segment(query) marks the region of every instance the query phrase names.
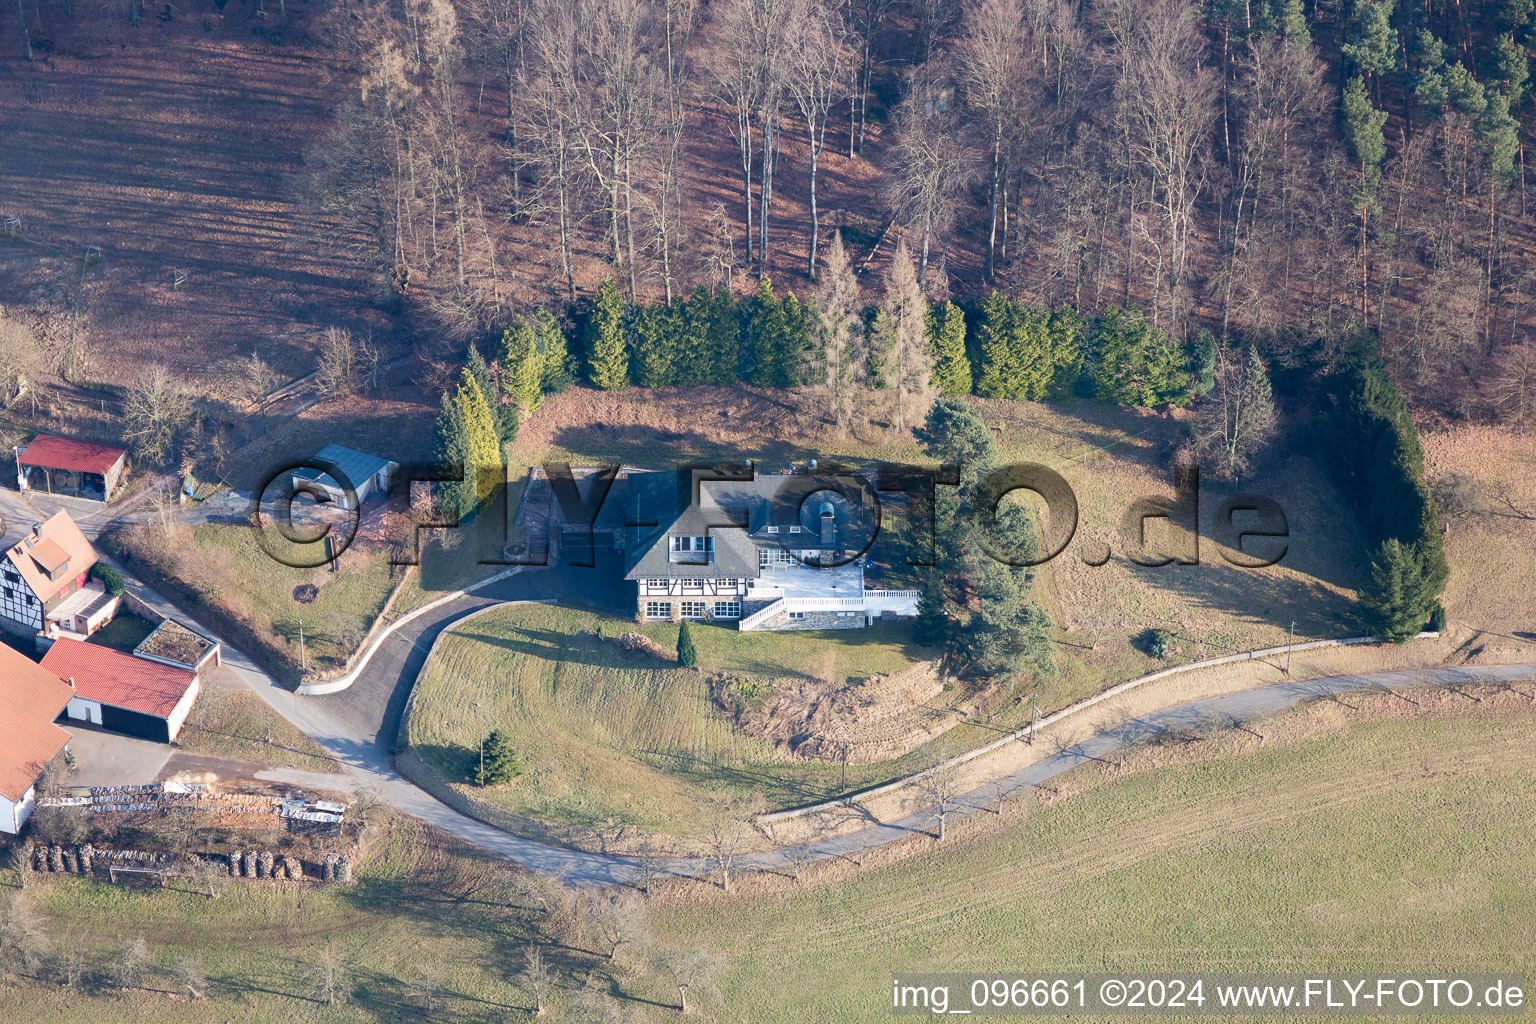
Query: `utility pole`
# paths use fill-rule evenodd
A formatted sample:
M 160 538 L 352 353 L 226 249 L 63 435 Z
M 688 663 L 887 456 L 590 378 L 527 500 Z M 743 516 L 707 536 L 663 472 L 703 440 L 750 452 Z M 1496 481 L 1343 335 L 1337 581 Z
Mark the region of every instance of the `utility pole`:
M 303 628 L 303 621 L 299 618 L 299 635 L 301 651 L 301 671 L 307 671 L 307 659 L 305 651 L 305 642 Z
M 1035 739 L 1036 727 L 1038 720 L 1038 705 L 1037 703 L 1038 693 L 1034 693 L 1027 698 L 1030 708 L 1031 713 L 1028 743 L 1032 745 Z
M 1291 620 L 1288 636 L 1287 655 L 1285 673 L 1288 677 L 1291 673 L 1291 663 L 1292 649 L 1294 645 L 1294 620 Z

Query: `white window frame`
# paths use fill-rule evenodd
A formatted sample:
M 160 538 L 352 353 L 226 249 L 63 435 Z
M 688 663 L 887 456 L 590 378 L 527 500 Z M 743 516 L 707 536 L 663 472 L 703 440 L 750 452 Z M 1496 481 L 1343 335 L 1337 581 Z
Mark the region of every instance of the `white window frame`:
M 683 601 L 679 603 L 679 618 L 691 621 L 701 621 L 706 617 L 707 606 L 705 601 Z M 690 615 L 690 610 L 694 611 Z
M 741 615 L 741 602 L 737 600 L 716 601 L 711 612 L 713 618 L 720 619 L 739 619 Z
M 647 621 L 671 621 L 671 603 L 664 601 L 646 601 L 644 616 Z

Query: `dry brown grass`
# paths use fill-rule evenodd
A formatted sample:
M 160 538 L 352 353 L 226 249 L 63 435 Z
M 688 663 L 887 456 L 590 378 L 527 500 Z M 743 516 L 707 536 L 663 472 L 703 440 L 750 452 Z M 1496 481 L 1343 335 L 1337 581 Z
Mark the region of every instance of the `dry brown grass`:
M 1482 629 L 1506 633 L 1522 632 L 1536 642 L 1536 438 L 1497 428 L 1472 426 L 1426 432 L 1421 436 L 1426 458 L 1426 475 L 1431 483 L 1450 473 L 1468 474 L 1485 496 L 1490 514 L 1485 517 L 1448 520 L 1444 547 L 1453 572 L 1443 601 L 1451 620 Z

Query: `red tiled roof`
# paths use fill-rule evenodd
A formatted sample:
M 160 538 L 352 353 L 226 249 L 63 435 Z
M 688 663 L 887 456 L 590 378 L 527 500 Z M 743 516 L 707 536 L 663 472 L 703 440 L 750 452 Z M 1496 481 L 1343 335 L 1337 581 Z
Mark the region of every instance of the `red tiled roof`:
M 77 578 L 88 571 L 97 561 L 96 552 L 66 511 L 61 509 L 40 526 L 36 540 L 29 533 L 4 553 L 40 602 L 46 604 Z M 66 565 L 68 569 L 53 580 L 49 574 Z
M 59 754 L 71 737 L 53 722 L 73 695 L 73 689 L 59 677 L 11 648 L 0 643 L 0 718 L 4 723 L 4 734 L 0 744 L 0 795 L 13 802 L 19 802 L 47 765 Z
M 66 679 L 72 679 L 79 695 L 84 699 L 165 718 L 169 716 L 196 678 L 193 672 L 141 658 L 99 645 L 60 637 L 43 657 L 42 667 Z
M 125 449 L 101 443 L 67 438 L 40 433 L 19 456 L 22 465 L 89 473 L 104 474 L 125 454 Z

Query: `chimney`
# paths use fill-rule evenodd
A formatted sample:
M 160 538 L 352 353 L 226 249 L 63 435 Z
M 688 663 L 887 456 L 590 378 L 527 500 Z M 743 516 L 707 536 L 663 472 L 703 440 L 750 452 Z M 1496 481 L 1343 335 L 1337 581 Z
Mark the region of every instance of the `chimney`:
M 825 546 L 831 546 L 835 539 L 835 523 L 833 506 L 831 502 L 825 502 L 821 505 L 820 514 L 820 543 Z

